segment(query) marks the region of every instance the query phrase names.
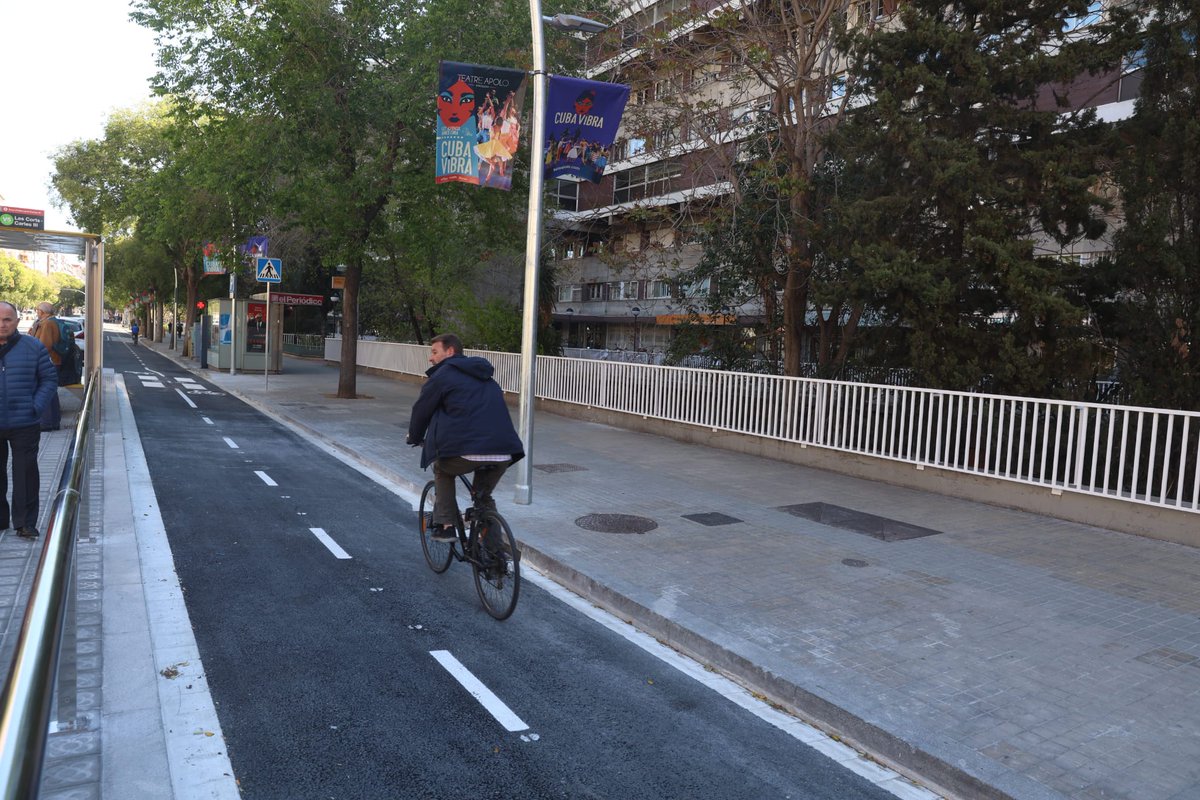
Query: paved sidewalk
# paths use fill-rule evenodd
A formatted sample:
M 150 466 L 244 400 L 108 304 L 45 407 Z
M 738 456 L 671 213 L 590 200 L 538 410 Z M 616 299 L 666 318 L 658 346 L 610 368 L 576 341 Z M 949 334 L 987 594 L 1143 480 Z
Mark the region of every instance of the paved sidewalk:
M 521 542 L 527 564 L 867 751 L 959 797 L 1171 799 L 1200 796 L 1200 550 L 541 413 L 535 423 L 533 505 L 511 504 L 512 472 L 496 495 Z M 322 362 L 288 357 L 283 375 L 202 373 L 205 378 L 296 428 L 302 429 L 416 491 L 429 478 L 403 440 L 418 383 L 360 373 L 357 400 L 336 399 L 337 369 Z M 589 515 L 630 515 L 655 526 L 643 534 L 597 532 L 580 526 Z M 854 531 L 882 524 L 900 538 L 888 542 Z M 599 526 L 623 521 L 605 516 Z

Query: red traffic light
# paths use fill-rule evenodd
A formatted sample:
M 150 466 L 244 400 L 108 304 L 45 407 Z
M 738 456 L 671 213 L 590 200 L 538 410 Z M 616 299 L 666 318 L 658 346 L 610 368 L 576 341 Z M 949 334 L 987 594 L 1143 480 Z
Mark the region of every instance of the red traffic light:
M 201 300 L 202 301 L 197 301 L 196 306 L 197 310 L 203 311 L 206 307 L 206 302 Z

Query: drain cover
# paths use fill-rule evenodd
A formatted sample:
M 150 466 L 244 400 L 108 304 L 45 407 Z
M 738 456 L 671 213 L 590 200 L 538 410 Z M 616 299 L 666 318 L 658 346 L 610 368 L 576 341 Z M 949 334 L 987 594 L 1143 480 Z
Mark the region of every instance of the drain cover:
M 887 542 L 906 540 L 939 534 L 941 531 L 922 527 L 883 517 L 831 504 L 819 502 L 778 507 L 778 510 L 827 525 L 867 535 Z
M 579 471 L 587 471 L 586 468 L 568 463 L 557 463 L 553 464 L 538 464 L 533 466 L 537 469 L 547 473 L 557 473 Z
M 719 512 L 705 512 L 707 513 L 688 514 L 682 515 L 683 518 L 707 526 L 718 526 L 732 524 L 743 521 Z
M 586 530 L 608 533 L 641 534 L 651 531 L 658 527 L 656 522 L 648 518 L 638 516 L 621 514 L 590 514 L 574 520 L 576 525 Z

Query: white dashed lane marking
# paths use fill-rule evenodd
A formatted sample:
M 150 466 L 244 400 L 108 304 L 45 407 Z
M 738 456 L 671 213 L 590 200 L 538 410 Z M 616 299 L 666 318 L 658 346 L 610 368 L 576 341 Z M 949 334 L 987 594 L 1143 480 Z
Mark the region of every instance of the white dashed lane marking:
M 223 437 L 223 439 L 228 446 L 232 449 L 240 449 L 236 442 L 234 442 L 231 438 L 227 437 Z
M 528 730 L 529 726 L 448 651 L 439 650 L 429 652 L 465 689 L 481 703 L 484 707 L 507 731 L 514 732 Z
M 255 471 L 255 474 L 268 486 L 274 487 L 279 485 L 268 475 L 262 471 Z
M 338 559 L 351 559 L 352 557 L 342 548 L 321 528 L 311 528 L 309 529 L 326 548 Z

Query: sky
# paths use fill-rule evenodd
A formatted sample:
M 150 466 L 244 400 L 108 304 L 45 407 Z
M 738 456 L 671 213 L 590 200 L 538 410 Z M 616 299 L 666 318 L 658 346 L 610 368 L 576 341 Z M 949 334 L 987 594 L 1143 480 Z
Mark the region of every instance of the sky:
M 68 223 L 68 212 L 51 206 L 49 182 L 53 171 L 52 152 L 73 141 L 100 138 L 110 113 L 118 109 L 135 107 L 152 98 L 148 81 L 155 71 L 153 35 L 129 20 L 129 0 L 18 0 L 4 3 L 0 18 L 0 194 L 3 205 L 44 210 L 46 230 L 78 231 L 78 227 Z

